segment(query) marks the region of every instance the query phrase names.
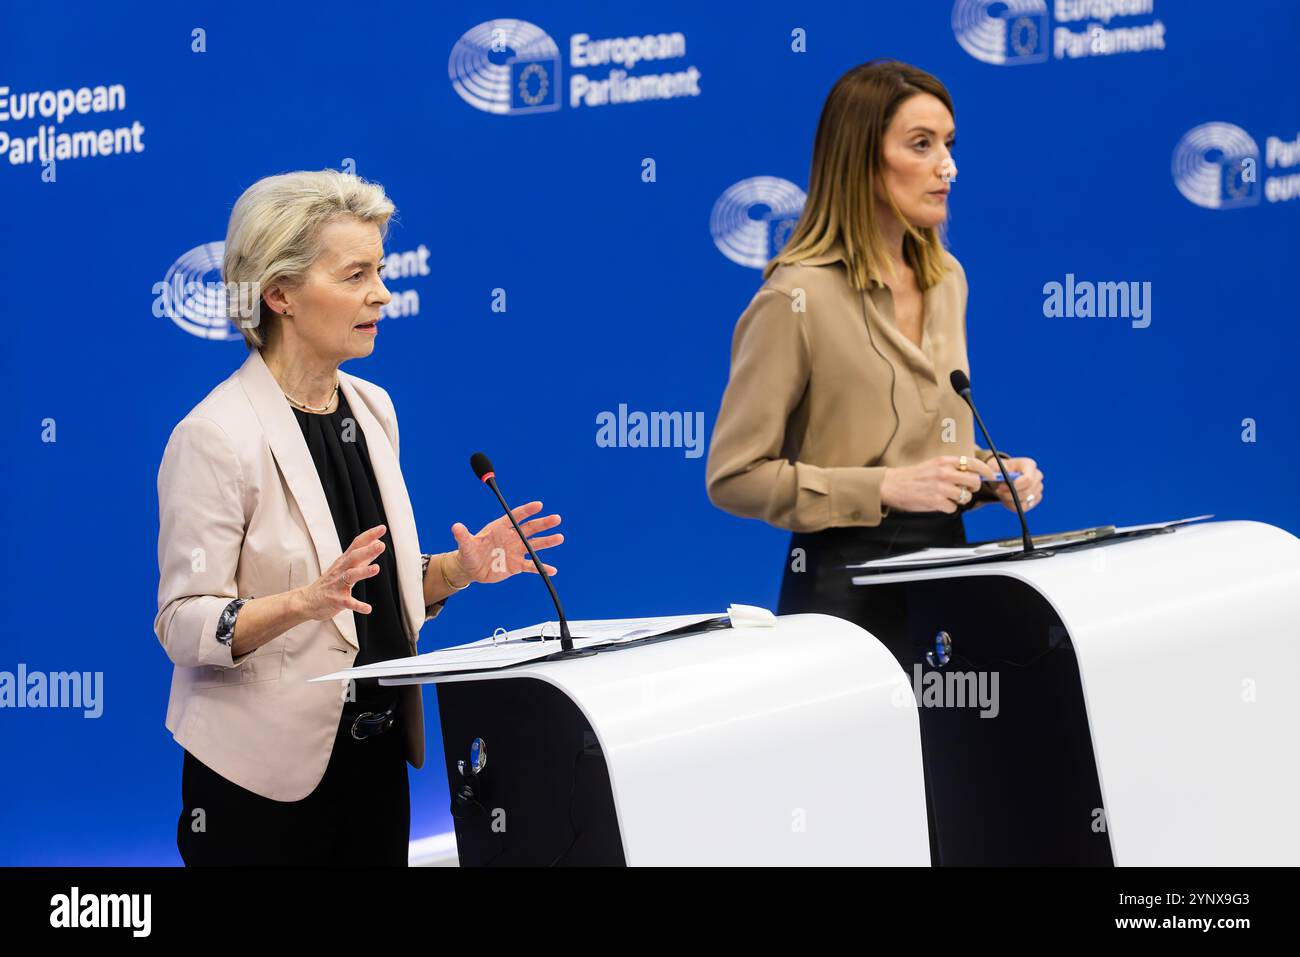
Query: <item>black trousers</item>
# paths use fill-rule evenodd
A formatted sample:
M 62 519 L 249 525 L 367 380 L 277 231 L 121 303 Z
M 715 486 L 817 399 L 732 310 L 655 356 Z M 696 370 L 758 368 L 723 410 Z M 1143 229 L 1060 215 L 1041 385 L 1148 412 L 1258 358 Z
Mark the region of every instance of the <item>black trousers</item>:
M 906 608 L 900 590 L 854 586 L 850 579 L 861 572 L 844 570 L 843 566 L 930 547 L 956 547 L 967 543 L 961 511 L 951 514 L 939 512 L 925 513 L 891 512 L 878 526 L 831 528 L 815 533 L 792 533 L 778 605 L 778 614 L 820 613 L 839 617 L 866 628 L 892 652 L 911 682 L 913 663 L 920 660 L 921 650 L 913 647 L 906 629 Z M 929 772 L 924 770 L 931 864 L 941 864 L 930 790 Z
M 350 735 L 352 715 L 343 716 L 324 777 L 313 792 L 299 801 L 285 802 L 271 800 L 232 783 L 185 751 L 182 779 L 183 807 L 178 821 L 177 845 L 186 866 L 242 865 L 263 866 L 407 866 L 410 825 L 410 800 L 404 735 L 401 716 L 387 732 L 359 741 Z
M 851 578 L 862 572 L 843 569 L 843 565 L 882 558 L 930 547 L 954 547 L 967 544 L 961 511 L 951 514 L 939 512 L 890 512 L 878 526 L 832 528 L 817 532 L 792 534 L 778 604 L 778 614 L 821 613 L 843 618 L 867 628 L 881 640 L 910 675 L 913 653 L 905 631 L 905 610 L 900 601 L 882 598 L 875 588 L 852 585 Z

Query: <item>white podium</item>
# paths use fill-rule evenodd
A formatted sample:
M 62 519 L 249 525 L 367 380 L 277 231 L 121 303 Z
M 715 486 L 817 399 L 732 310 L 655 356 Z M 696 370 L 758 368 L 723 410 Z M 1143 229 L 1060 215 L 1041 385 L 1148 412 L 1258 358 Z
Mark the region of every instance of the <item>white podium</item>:
M 1300 664 L 1300 540 L 1280 529 L 1256 522 L 1230 521 L 1180 527 L 1150 537 L 1089 544 L 1042 558 L 861 576 L 853 580 L 882 600 L 905 602 L 907 636 L 922 672 L 998 670 L 1002 677 L 999 715 L 987 721 L 968 708 L 920 708 L 920 715 L 941 863 L 1048 863 L 1142 865 L 1300 865 L 1300 751 L 1291 739 L 1300 707 L 1291 679 Z M 952 659 L 940 668 L 921 662 L 941 631 L 951 638 Z
M 776 626 L 725 628 L 616 646 L 585 657 L 462 674 L 383 679 L 385 684 L 435 682 L 461 864 L 796 865 L 849 864 L 926 865 L 930 864 L 917 708 L 901 668 L 889 652 L 855 625 L 825 615 L 778 618 Z M 476 739 L 487 758 L 480 774 L 474 774 L 471 753 Z

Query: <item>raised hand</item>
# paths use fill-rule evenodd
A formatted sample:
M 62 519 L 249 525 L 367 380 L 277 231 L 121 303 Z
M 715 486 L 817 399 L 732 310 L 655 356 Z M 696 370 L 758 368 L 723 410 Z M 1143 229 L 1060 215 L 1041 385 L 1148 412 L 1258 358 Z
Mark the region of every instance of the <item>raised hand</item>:
M 497 582 L 521 572 L 538 573 L 527 552 L 507 517 L 503 515 L 472 536 L 464 524 L 458 522 L 450 528 L 458 546 L 456 557 L 470 580 L 485 583 Z M 535 501 L 513 508 L 511 513 L 536 552 L 563 543 L 564 535 L 559 533 L 537 537 L 540 533 L 559 526 L 562 517 L 556 514 L 525 520 L 541 511 L 544 503 Z M 556 568 L 546 563 L 545 568 L 548 574 L 556 575 Z
M 379 525 L 360 533 L 350 545 L 322 574 L 316 581 L 302 588 L 303 610 L 310 619 L 321 621 L 329 619 L 345 608 L 364 614 L 370 614 L 372 606 L 353 597 L 352 588 L 358 581 L 378 574 L 381 568 L 373 562 L 386 546 L 381 540 L 387 526 Z

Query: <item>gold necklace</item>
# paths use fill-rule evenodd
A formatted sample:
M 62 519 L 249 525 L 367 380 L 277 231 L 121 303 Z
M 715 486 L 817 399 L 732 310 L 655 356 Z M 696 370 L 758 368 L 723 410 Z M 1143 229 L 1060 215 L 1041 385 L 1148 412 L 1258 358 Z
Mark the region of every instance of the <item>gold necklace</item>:
M 339 388 L 339 384 L 337 376 L 333 390 L 329 399 L 323 407 L 317 408 L 312 407 L 295 399 L 291 396 L 282 388 L 282 392 L 289 401 L 296 407 L 308 412 L 319 414 L 328 412 L 333 404 Z

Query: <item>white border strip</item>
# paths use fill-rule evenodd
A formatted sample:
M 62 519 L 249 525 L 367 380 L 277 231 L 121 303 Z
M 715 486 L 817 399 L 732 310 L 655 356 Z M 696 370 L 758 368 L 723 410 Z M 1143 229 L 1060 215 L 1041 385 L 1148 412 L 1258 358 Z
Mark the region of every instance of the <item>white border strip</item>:
M 413 840 L 409 843 L 408 862 L 409 866 L 444 866 L 454 867 L 459 866 L 458 854 L 454 831 Z

